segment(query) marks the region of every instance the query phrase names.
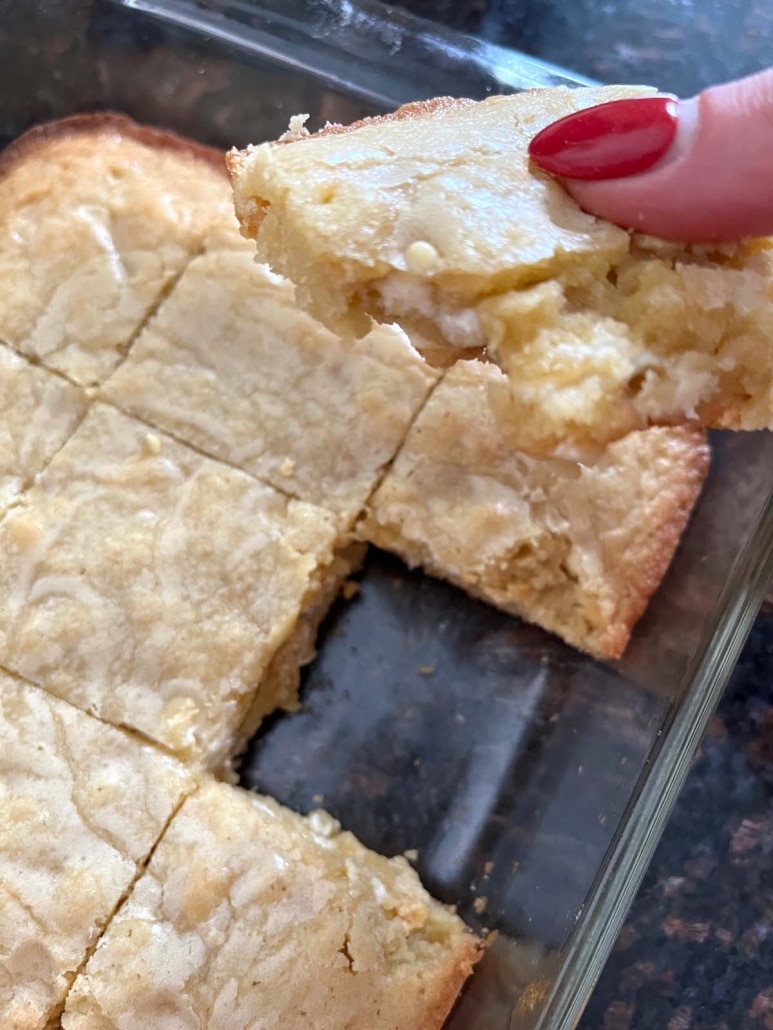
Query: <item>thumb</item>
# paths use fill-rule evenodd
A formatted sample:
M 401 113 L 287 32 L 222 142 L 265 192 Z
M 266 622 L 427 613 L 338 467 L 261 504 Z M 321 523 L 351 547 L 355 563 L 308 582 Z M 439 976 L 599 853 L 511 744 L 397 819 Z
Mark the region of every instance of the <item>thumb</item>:
M 581 111 L 547 127 L 532 142 L 529 155 L 537 166 L 565 178 L 567 190 L 585 210 L 625 227 L 685 243 L 734 241 L 749 236 L 773 235 L 773 68 L 754 76 L 706 90 L 691 100 L 677 101 L 664 96 L 618 101 Z

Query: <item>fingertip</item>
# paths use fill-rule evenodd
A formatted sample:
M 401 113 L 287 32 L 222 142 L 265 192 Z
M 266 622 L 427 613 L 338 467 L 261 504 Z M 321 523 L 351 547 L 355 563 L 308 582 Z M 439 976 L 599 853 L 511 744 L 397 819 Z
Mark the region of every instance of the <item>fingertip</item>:
M 622 134 L 613 143 L 597 136 L 604 119 L 594 115 L 598 152 L 602 155 L 614 154 L 617 164 L 593 165 L 586 150 L 582 153 L 583 177 L 572 177 L 570 164 L 564 168 L 570 174 L 561 181 L 584 210 L 621 226 L 682 243 L 728 243 L 747 237 L 773 234 L 773 191 L 770 187 L 770 170 L 773 166 L 773 70 L 750 78 L 708 90 L 692 100 L 679 102 L 676 132 L 670 146 L 653 162 L 654 147 L 640 155 L 646 167 L 635 169 L 635 153 L 628 155 L 632 174 L 619 175 L 620 148 L 653 140 L 643 125 L 647 117 L 659 118 L 664 139 L 664 110 L 639 100 L 628 101 L 623 129 L 607 116 L 609 131 Z
M 566 181 L 563 186 L 586 212 L 626 229 L 685 244 L 714 244 L 734 242 L 748 236 L 758 235 L 759 217 L 755 210 L 740 212 L 736 209 L 727 209 L 715 198 L 696 197 L 696 204 L 684 201 L 685 191 L 690 189 L 690 183 L 683 180 L 688 177 L 665 175 L 646 183 L 629 182 L 591 183 Z

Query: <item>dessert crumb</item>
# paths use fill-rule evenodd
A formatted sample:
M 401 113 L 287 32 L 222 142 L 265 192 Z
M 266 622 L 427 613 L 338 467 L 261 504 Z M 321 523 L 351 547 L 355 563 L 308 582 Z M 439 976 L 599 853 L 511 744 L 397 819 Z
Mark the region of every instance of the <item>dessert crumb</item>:
M 486 909 L 488 901 L 487 897 L 482 895 L 475 898 L 473 904 L 473 908 L 477 914 L 482 914 Z
M 435 666 L 430 664 L 424 664 L 426 665 L 421 665 L 418 669 L 419 674 L 423 676 L 430 676 L 434 674 L 435 670 Z
M 344 600 L 348 601 L 354 598 L 360 592 L 360 587 L 357 582 L 350 580 L 346 580 L 343 584 L 341 589 Z
M 290 117 L 288 130 L 278 138 L 282 142 L 291 142 L 310 136 L 309 130 L 305 126 L 306 121 L 310 118 L 309 114 L 297 114 Z
M 410 862 L 416 862 L 418 859 L 418 852 L 416 848 L 407 849 L 403 852 L 403 856 Z

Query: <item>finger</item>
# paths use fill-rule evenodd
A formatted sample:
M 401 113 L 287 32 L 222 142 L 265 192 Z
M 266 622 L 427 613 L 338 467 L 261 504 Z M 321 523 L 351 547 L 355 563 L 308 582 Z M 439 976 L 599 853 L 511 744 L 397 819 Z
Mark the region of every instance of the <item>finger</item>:
M 721 242 L 773 233 L 773 69 L 758 75 L 707 90 L 691 100 L 677 102 L 666 97 L 634 99 L 587 109 L 551 125 L 532 141 L 530 153 L 535 164 L 566 178 L 565 186 L 585 210 L 623 226 L 681 242 Z

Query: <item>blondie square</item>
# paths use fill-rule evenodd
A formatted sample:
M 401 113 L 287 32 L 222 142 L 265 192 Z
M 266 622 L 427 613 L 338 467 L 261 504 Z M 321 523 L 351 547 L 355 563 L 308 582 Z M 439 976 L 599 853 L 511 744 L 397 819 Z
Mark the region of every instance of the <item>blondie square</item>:
M 344 343 L 296 307 L 293 287 L 256 263 L 249 253 L 223 250 L 197 257 L 134 346 L 127 360 L 106 384 L 106 395 L 119 406 L 302 499 L 333 510 L 350 521 L 357 516 L 386 464 L 391 460 L 436 377 L 397 327 L 377 326 L 360 341 Z
M 490 386 L 505 378 L 495 365 L 466 360 L 450 368 L 415 423 L 395 463 L 371 501 L 360 531 L 368 540 L 494 604 L 554 632 L 574 646 L 604 658 L 620 656 L 632 629 L 667 569 L 707 472 L 709 453 L 704 435 L 699 429 L 657 428 L 633 433 L 611 445 L 595 464 L 585 465 L 554 459 L 537 459 L 519 452 L 506 426 L 517 422 L 517 408 L 503 421 L 491 403 Z
M 114 115 L 94 115 L 67 119 L 30 131 L 0 155 L 0 281 L 4 286 L 0 317 L 0 340 L 84 385 L 101 382 L 117 364 L 140 325 L 191 258 L 208 242 L 238 239 L 223 155 Z
M 44 1030 L 57 1015 L 71 981 L 133 881 L 179 801 L 193 785 L 182 766 L 154 748 L 92 718 L 39 689 L 0 672 L 0 958 L 0 1008 L 3 1030 Z
M 63 1030 L 164 1030 L 203 1026 L 229 1030 L 261 1027 L 267 1030 L 438 1030 L 479 954 L 479 944 L 456 915 L 429 897 L 404 858 L 385 859 L 369 851 L 322 812 L 305 819 L 267 799 L 212 783 L 188 799 L 170 825 L 132 895 L 109 927 L 68 999 L 63 1019 Z
M 314 506 L 287 498 L 252 477 L 203 456 L 108 406 L 96 405 L 37 482 L 0 524 L 0 548 L 4 556 L 0 574 L 0 663 L 104 720 L 138 731 L 184 757 L 222 764 L 267 710 L 294 702 L 299 662 L 309 659 L 316 625 L 349 568 L 349 556 L 336 554 L 338 530 L 334 516 Z
M 43 468 L 72 433 L 85 409 L 85 400 L 79 390 L 67 382 L 43 369 L 35 367 L 6 347 L 0 345 L 0 513 L 18 498 L 21 492 Z

